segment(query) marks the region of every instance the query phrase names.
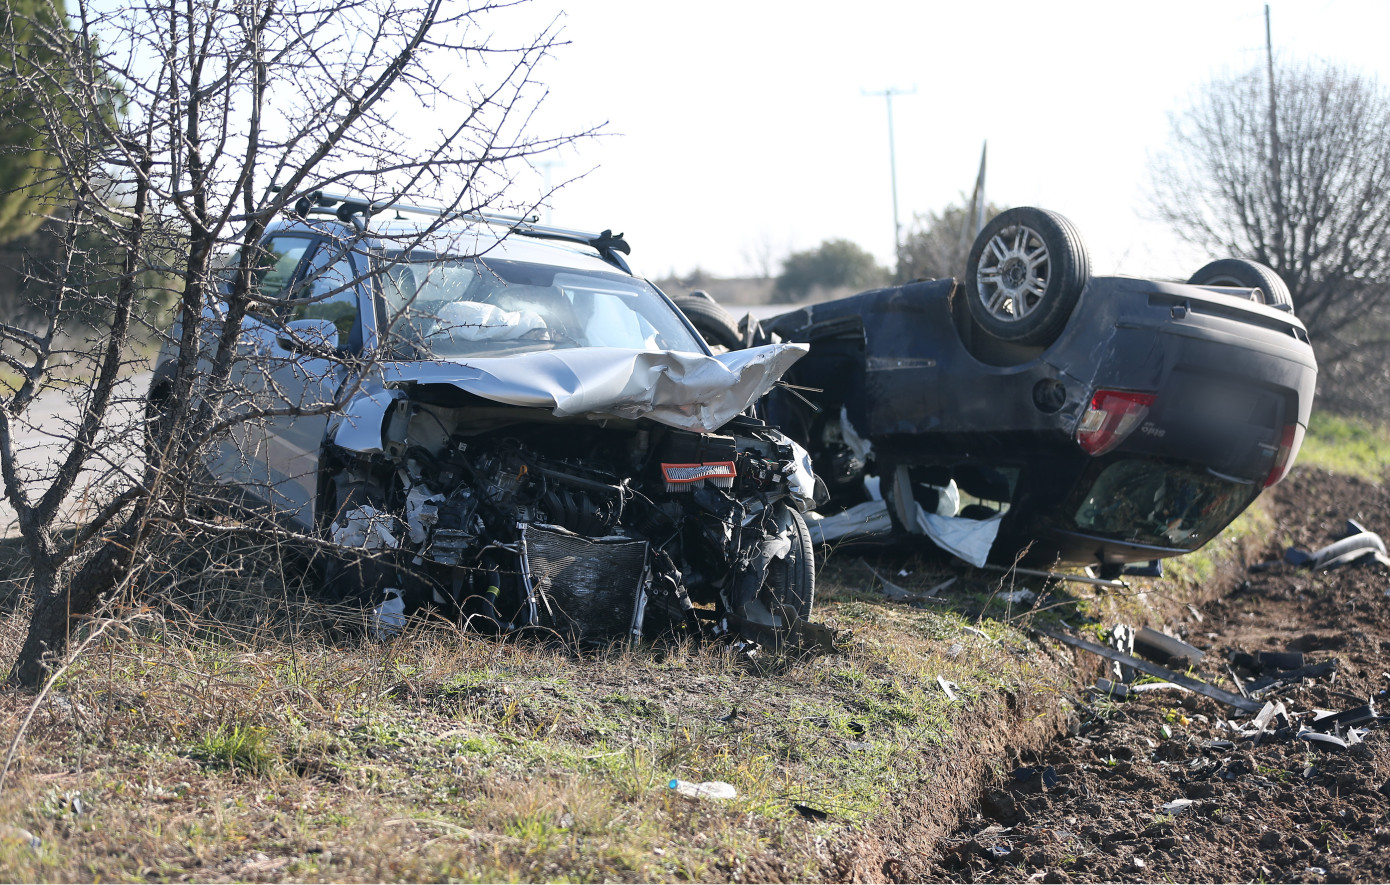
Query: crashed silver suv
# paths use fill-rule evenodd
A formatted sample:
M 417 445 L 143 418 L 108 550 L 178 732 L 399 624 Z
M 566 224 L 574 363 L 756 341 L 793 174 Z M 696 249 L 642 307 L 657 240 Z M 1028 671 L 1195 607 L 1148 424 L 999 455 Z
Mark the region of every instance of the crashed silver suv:
M 661 291 L 629 272 L 622 237 L 554 229 L 515 218 L 477 217 L 466 227 L 443 229 L 401 220 L 375 225 L 379 206 L 318 195 L 267 232 L 259 246 L 256 303 L 239 334 L 235 390 L 219 395 L 219 408 L 243 417 L 204 459 L 215 482 L 251 495 L 293 530 L 316 535 L 329 553 L 321 578 L 331 597 L 365 603 L 376 630 L 389 630 L 426 605 L 491 631 L 536 627 L 595 642 L 671 626 L 766 639 L 794 632 L 811 614 L 814 592 L 813 550 L 801 511 L 813 505 L 816 485 L 805 450 L 752 415 L 752 406 L 808 348 L 779 344 L 715 356 Z M 172 352 L 162 354 L 149 395 L 150 417 L 158 421 L 173 372 Z M 226 308 L 210 304 L 207 320 L 215 324 Z

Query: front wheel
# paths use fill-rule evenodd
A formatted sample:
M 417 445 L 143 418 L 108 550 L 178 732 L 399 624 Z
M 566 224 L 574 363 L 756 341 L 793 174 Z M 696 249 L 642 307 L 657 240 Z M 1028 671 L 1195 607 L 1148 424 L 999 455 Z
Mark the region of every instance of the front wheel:
M 814 605 L 815 583 L 814 549 L 808 527 L 800 513 L 785 504 L 779 504 L 775 516 L 778 528 L 789 539 L 790 547 L 783 557 L 772 560 L 769 564 L 766 578 L 759 594 L 761 600 L 777 615 L 787 608 L 801 621 L 809 620 Z
M 1044 346 L 1053 343 L 1067 323 L 1089 279 L 1089 257 L 1083 241 L 1072 223 L 1057 213 L 1030 207 L 1018 207 L 999 214 L 984 227 L 971 249 L 966 270 L 966 295 L 969 314 L 979 328 L 997 340 L 1023 345 Z

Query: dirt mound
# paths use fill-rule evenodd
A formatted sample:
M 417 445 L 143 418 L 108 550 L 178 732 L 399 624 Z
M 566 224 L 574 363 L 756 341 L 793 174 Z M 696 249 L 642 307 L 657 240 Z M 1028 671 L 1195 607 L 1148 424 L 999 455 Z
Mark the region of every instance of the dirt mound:
M 1072 734 L 1042 753 L 1023 752 L 990 783 L 981 802 L 944 843 L 928 878 L 955 881 L 1390 881 L 1390 732 L 1374 728 L 1349 749 L 1296 736 L 1316 710 L 1343 711 L 1373 703 L 1379 713 L 1390 685 L 1390 636 L 1384 628 L 1390 611 L 1390 578 L 1383 566 L 1355 566 L 1317 574 L 1280 563 L 1247 574 L 1188 621 L 1188 639 L 1208 653 L 1198 674 L 1228 690 L 1235 688 L 1227 660 L 1230 652 L 1301 651 L 1308 665 L 1336 660 L 1336 673 L 1273 689 L 1264 698 L 1283 702 L 1294 720 L 1287 727 L 1245 740 L 1233 727 L 1251 717 L 1196 694 L 1161 688 L 1125 702 L 1095 699 Z M 1390 538 L 1390 493 L 1382 486 L 1316 471 L 1299 472 L 1274 493 L 1278 529 L 1264 553 L 1266 560 L 1281 560 L 1288 545 L 1314 550 L 1344 535 L 1347 518 Z M 1255 674 L 1231 667 L 1249 685 Z

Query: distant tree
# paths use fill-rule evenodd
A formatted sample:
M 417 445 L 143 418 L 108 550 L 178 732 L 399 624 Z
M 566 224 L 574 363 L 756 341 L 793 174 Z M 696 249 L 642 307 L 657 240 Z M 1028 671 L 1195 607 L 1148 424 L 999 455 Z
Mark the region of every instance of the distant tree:
M 831 289 L 846 287 L 866 287 L 881 283 L 887 279 L 888 273 L 876 263 L 871 253 L 854 243 L 843 239 L 825 240 L 814 249 L 794 253 L 784 260 L 782 272 L 777 278 L 773 295 L 780 301 L 792 301 L 807 296 L 814 288 Z
M 903 281 L 918 279 L 963 278 L 967 259 L 977 232 L 967 204 L 951 204 L 939 213 L 917 213 L 900 249 L 899 272 Z M 988 204 L 984 219 L 988 221 L 1003 211 L 1004 207 Z
M 67 32 L 63 0 L 0 0 L 0 87 L 0 243 L 34 232 L 44 220 L 45 213 L 53 208 L 50 200 L 56 188 L 60 161 L 48 136 L 53 130 L 74 121 L 73 108 L 64 95 L 75 79 L 70 67 L 71 57 L 51 37 Z M 35 100 L 35 91 L 48 93 L 50 100 Z M 59 127 L 55 127 L 51 115 L 57 115 Z
M 1376 319 L 1390 311 L 1390 95 L 1373 79 L 1327 63 L 1275 66 L 1272 103 L 1269 71 L 1263 66 L 1235 76 L 1213 80 L 1200 90 L 1190 107 L 1172 118 L 1171 147 L 1152 167 L 1156 213 L 1181 237 L 1215 257 L 1233 256 L 1256 260 L 1273 268 L 1290 287 L 1298 315 L 1309 328 L 1322 363 L 1340 362 L 1370 343 L 1384 344 L 1384 334 L 1373 340 Z

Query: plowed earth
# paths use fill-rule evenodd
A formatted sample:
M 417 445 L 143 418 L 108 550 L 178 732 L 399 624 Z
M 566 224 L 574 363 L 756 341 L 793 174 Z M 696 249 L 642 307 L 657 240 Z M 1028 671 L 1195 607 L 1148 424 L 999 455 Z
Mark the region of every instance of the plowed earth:
M 1309 664 L 1337 660 L 1334 676 L 1297 681 L 1261 696 L 1285 704 L 1290 720 L 1250 740 L 1231 726 L 1247 726 L 1253 716 L 1194 693 L 1161 688 L 1122 702 L 1091 695 L 1066 736 L 1044 752 L 1021 752 L 987 783 L 981 800 L 944 842 L 928 877 L 947 881 L 1175 881 L 1202 882 L 1248 881 L 1390 881 L 1390 727 L 1370 728 L 1360 743 L 1344 749 L 1295 737 L 1318 710 L 1343 711 L 1373 702 L 1382 713 L 1390 683 L 1390 575 L 1379 565 L 1356 566 L 1318 574 L 1282 563 L 1249 571 L 1182 622 L 1160 625 L 1208 653 L 1192 675 L 1234 691 L 1228 652 L 1301 651 Z M 1390 495 L 1385 486 L 1315 471 L 1296 472 L 1274 492 L 1279 529 L 1264 552 L 1265 560 L 1281 560 L 1288 545 L 1314 551 L 1344 536 L 1348 517 L 1390 538 Z M 1234 668 L 1244 684 L 1257 674 Z

